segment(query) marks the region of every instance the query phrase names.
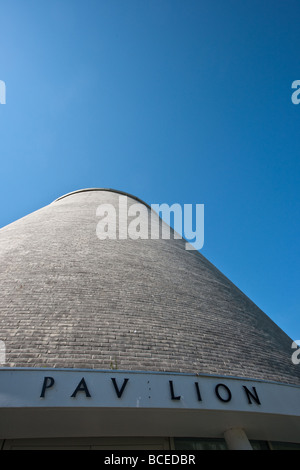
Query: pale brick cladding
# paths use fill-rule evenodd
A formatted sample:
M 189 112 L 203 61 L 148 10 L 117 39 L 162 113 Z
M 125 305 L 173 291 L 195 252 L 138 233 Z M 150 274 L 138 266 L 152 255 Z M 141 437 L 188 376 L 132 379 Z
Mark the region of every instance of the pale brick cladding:
M 113 191 L 91 190 L 70 194 L 0 230 L 0 340 L 5 341 L 7 366 L 26 367 L 84 368 L 155 371 L 168 371 L 228 375 L 300 384 L 300 368 L 291 362 L 291 339 L 267 316 L 234 285 L 198 252 L 186 251 L 184 240 L 99 240 L 96 235 L 96 209 L 100 203 L 111 203 L 117 206 L 119 194 Z M 128 204 L 138 202 L 128 196 Z

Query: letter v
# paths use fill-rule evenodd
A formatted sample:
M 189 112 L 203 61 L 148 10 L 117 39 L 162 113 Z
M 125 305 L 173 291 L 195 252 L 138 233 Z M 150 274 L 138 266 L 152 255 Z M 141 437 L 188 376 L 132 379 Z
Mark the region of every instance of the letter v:
M 112 382 L 113 382 L 114 388 L 119 399 L 122 395 L 129 379 L 127 378 L 124 379 L 123 384 L 120 390 L 117 384 L 115 378 L 111 378 Z

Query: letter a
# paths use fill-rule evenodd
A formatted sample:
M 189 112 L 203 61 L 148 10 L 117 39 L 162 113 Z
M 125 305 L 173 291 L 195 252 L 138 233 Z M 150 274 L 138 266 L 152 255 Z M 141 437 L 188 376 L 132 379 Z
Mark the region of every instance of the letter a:
M 76 397 L 77 393 L 80 392 L 85 392 L 86 397 L 91 397 L 90 393 L 88 389 L 84 378 L 82 378 L 78 385 L 71 396 L 72 397 Z

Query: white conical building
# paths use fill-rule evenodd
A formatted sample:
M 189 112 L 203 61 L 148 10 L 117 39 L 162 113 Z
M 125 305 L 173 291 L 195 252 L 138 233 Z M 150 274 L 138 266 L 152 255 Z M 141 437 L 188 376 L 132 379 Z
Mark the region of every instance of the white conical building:
M 65 195 L 43 208 L 7 226 L 0 230 L 0 339 L 5 348 L 5 360 L 0 370 L 0 437 L 3 449 L 22 448 L 153 448 L 157 449 L 234 448 L 267 448 L 292 447 L 300 443 L 300 366 L 292 362 L 292 340 L 230 281 L 197 251 L 186 250 L 184 239 L 110 239 L 100 240 L 97 234 L 97 207 L 104 204 L 112 204 L 118 214 L 120 195 L 128 206 L 140 202 L 146 209 L 143 216 L 150 220 L 152 208 L 135 197 L 118 191 L 103 189 L 86 189 Z

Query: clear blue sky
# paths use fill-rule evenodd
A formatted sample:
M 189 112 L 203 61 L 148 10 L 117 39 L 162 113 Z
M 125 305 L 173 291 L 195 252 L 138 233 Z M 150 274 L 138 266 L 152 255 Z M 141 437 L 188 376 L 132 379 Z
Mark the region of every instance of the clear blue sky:
M 129 192 L 150 203 L 205 204 L 205 244 L 201 252 L 295 340 L 300 339 L 299 236 L 300 105 L 291 103 L 292 81 L 300 79 L 300 4 L 297 0 L 46 0 L 2 0 L 0 13 L 0 79 L 6 82 L 6 105 L 0 105 L 0 228 L 49 203 L 66 192 L 89 187 L 109 187 Z

